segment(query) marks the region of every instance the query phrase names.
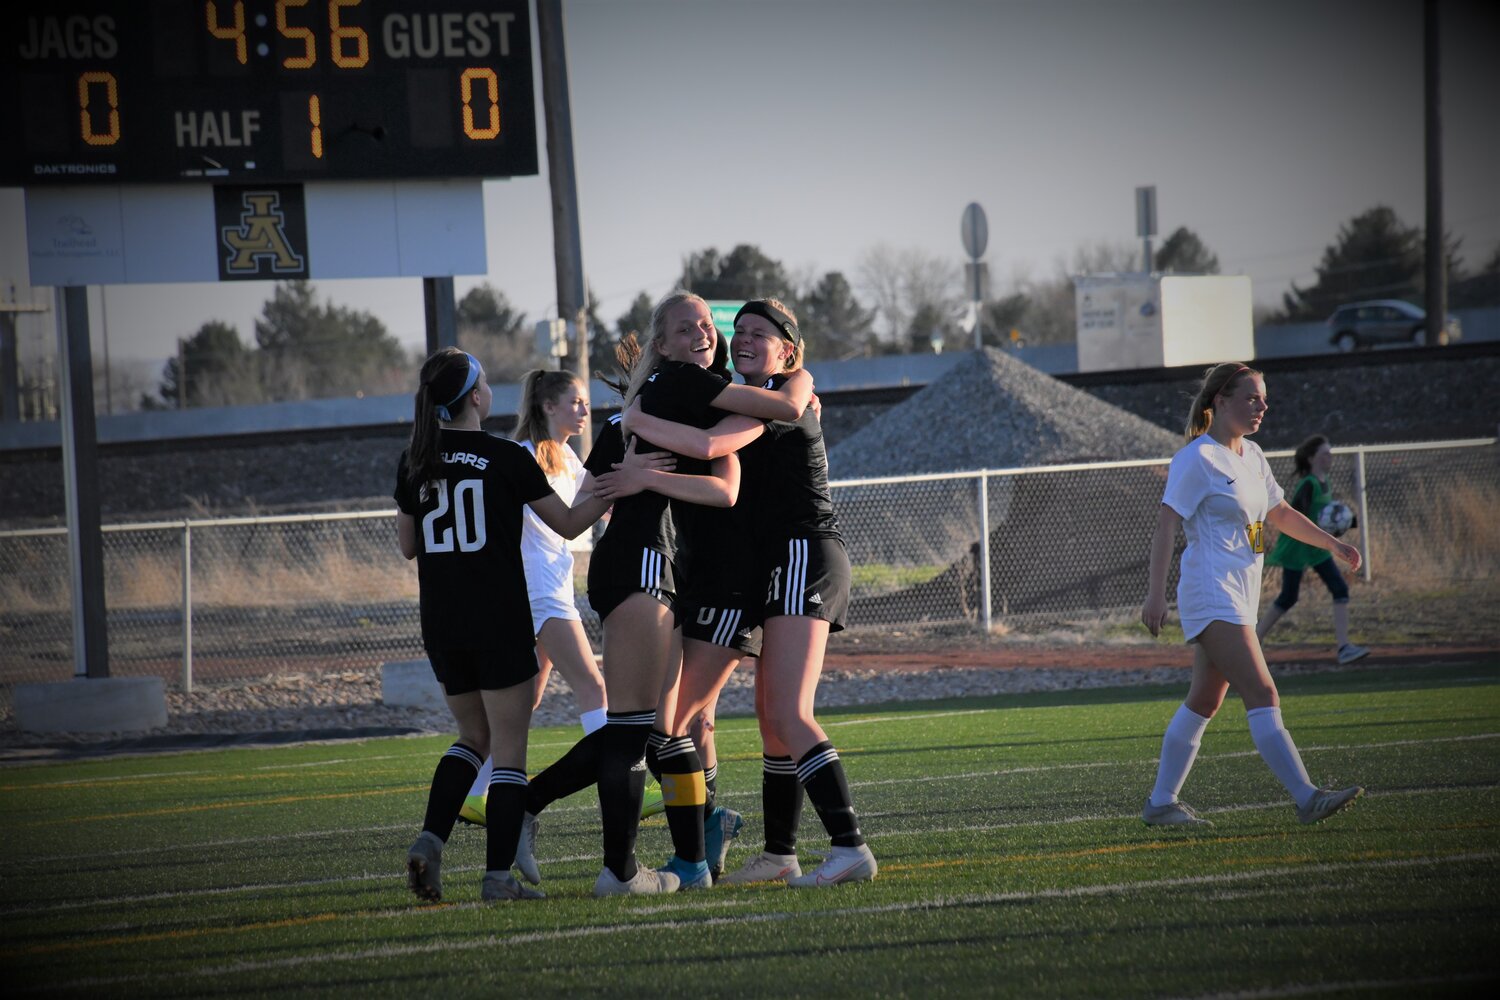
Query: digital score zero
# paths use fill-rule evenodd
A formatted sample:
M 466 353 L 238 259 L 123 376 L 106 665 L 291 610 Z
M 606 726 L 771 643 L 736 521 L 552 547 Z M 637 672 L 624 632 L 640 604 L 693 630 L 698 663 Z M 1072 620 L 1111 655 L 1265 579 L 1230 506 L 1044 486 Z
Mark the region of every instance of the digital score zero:
M 0 95 L 0 185 L 231 181 L 238 182 L 514 176 L 538 173 L 529 9 L 524 0 L 30 0 L 0 12 Z

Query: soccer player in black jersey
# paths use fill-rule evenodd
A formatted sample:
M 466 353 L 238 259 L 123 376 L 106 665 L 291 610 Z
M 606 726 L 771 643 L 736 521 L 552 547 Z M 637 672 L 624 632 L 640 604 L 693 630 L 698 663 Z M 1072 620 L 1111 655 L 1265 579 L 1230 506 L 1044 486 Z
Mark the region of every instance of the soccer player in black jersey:
M 794 887 L 823 886 L 873 879 L 878 866 L 858 827 L 848 783 L 836 751 L 812 712 L 828 634 L 842 629 L 849 598 L 851 571 L 829 494 L 826 454 L 816 412 L 806 405 L 812 394 L 811 380 L 801 366 L 802 346 L 794 315 L 781 302 L 771 299 L 748 302 L 736 316 L 732 352 L 736 369 L 750 383 L 787 391 L 803 405 L 794 419 L 761 422 L 730 416 L 708 431 L 667 422 L 633 410 L 626 413 L 627 428 L 658 447 L 705 459 L 737 451 L 742 463 L 741 503 L 751 522 L 748 551 L 767 558 L 762 568 L 765 593 L 762 647 L 757 673 L 757 706 L 764 748 L 762 781 L 767 847 L 736 872 L 723 876 L 726 883 L 783 880 Z M 814 871 L 802 874 L 794 851 L 804 788 L 833 842 L 830 856 Z
M 712 462 L 679 460 L 676 472 L 657 472 L 649 493 L 617 474 L 623 439 L 616 424 L 606 425 L 589 458 L 580 492 L 615 500 L 609 527 L 596 546 L 588 572 L 589 601 L 603 621 L 608 720 L 604 728 L 588 736 L 531 782 L 517 863 L 524 875 L 539 877 L 533 850 L 537 813 L 553 801 L 597 781 L 603 827 L 604 867 L 593 889 L 596 895 L 665 892 L 712 885 L 704 848 L 703 811 L 706 792 L 701 759 L 691 746 L 659 756 L 664 803 L 675 849 L 674 859 L 659 872 L 638 866 L 634 853 L 645 774 L 644 753 L 658 706 L 674 684 L 681 655 L 674 617 L 679 580 L 675 502 L 728 507 L 735 501 L 739 481 L 737 460 L 727 455 Z M 724 375 L 709 371 L 719 338 L 704 299 L 680 289 L 663 298 L 653 310 L 650 336 L 634 362 L 624 396 L 627 406 L 638 398 L 645 411 L 698 426 L 709 426 L 721 411 L 749 412 L 768 419 L 791 411 L 783 396 L 729 383 Z
M 422 900 L 441 900 L 441 855 L 467 791 L 487 753 L 493 758 L 482 900 L 541 898 L 541 893 L 521 885 L 511 873 L 520 834 L 526 788 L 526 750 L 537 663 L 521 550 L 523 508 L 528 507 L 557 534 L 573 538 L 598 520 L 609 506 L 604 500 L 588 499 L 572 509 L 554 492 L 536 461 L 523 446 L 481 430 L 493 398 L 478 360 L 461 350 L 447 347 L 429 358 L 421 370 L 410 443 L 399 459 L 395 490 L 399 547 L 404 557 L 418 561 L 422 641 L 458 726 L 458 739 L 439 760 L 433 775 L 422 832 L 407 854 L 409 888 Z

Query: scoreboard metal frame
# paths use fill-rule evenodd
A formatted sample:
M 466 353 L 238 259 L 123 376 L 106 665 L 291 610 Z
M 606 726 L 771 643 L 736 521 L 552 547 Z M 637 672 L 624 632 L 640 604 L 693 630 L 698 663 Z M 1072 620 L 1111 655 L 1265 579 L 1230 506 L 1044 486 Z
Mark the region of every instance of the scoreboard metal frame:
M 0 11 L 0 185 L 220 182 L 242 183 L 518 176 L 538 173 L 529 4 L 523 0 L 26 0 Z

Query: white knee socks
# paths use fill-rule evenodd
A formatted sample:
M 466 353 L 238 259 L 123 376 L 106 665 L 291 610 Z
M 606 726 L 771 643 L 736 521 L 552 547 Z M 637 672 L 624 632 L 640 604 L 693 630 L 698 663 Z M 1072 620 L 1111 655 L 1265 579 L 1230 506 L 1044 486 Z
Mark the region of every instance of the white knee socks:
M 1202 734 L 1210 720 L 1180 705 L 1164 733 L 1157 779 L 1149 801 L 1154 806 L 1163 806 L 1175 802 L 1198 753 Z
M 607 710 L 603 707 L 580 714 L 580 720 L 585 736 L 602 727 L 606 721 Z M 493 761 L 487 757 L 477 776 L 469 794 L 473 796 L 487 795 L 490 777 L 493 771 Z
M 580 716 L 580 721 L 585 734 L 590 734 L 603 726 L 607 720 L 607 709 L 601 706 L 600 708 L 584 712 Z
M 469 796 L 487 796 L 489 788 L 489 782 L 494 770 L 492 758 L 486 757 L 469 792 Z
M 1310 780 L 1294 742 L 1283 724 L 1279 707 L 1265 707 L 1248 711 L 1247 716 L 1250 732 L 1255 746 L 1266 763 L 1292 796 L 1299 807 L 1311 799 L 1317 790 Z

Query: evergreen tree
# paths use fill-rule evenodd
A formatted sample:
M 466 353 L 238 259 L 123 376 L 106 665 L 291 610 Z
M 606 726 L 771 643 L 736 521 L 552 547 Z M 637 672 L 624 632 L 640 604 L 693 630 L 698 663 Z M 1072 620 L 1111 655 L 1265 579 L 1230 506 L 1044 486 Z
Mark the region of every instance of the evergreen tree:
M 1366 299 L 1393 298 L 1414 301 L 1420 298 L 1424 257 L 1421 229 L 1403 224 L 1391 208 L 1377 206 L 1357 216 L 1341 227 L 1337 241 L 1325 249 L 1313 285 L 1303 289 L 1294 284 L 1284 296 L 1285 318 L 1294 321 L 1324 319 L 1342 304 Z
M 680 285 L 708 300 L 726 300 L 735 301 L 774 296 L 794 308 L 795 290 L 780 262 L 768 257 L 756 246 L 741 243 L 727 255 L 720 255 L 716 248 L 711 248 L 692 254 L 685 260 Z
M 1157 272 L 1187 274 L 1219 274 L 1220 267 L 1218 257 L 1208 249 L 1196 233 L 1186 227 L 1180 227 L 1167 237 L 1154 257 L 1154 267 Z
M 855 297 L 849 282 L 841 272 L 833 271 L 825 274 L 815 287 L 806 293 L 802 310 L 799 314 L 799 327 L 806 341 L 808 356 L 833 359 L 847 358 L 869 351 L 875 312 L 863 307 Z
M 165 362 L 158 391 L 161 401 L 169 408 L 232 405 L 259 402 L 264 398 L 260 385 L 254 353 L 240 339 L 236 328 L 220 321 L 209 321 L 182 343 L 178 355 Z
M 408 358 L 399 341 L 370 313 L 318 302 L 312 286 L 307 281 L 280 282 L 255 323 L 255 336 L 262 363 L 261 371 L 268 400 L 315 398 L 396 391 L 406 385 Z

